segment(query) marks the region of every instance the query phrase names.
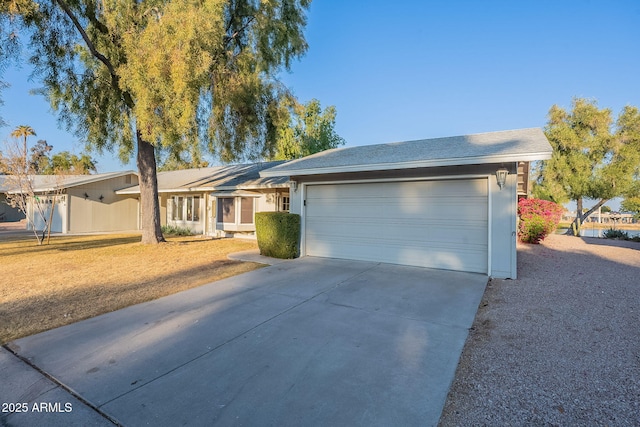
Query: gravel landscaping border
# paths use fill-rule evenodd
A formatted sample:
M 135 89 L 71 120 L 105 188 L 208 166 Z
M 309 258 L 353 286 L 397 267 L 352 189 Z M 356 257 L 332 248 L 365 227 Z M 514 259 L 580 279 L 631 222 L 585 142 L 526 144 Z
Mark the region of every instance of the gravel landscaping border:
M 492 280 L 488 285 L 465 346 L 440 421 L 439 426 L 519 425 L 552 426 L 640 426 L 640 243 L 633 242 L 551 235 L 539 245 L 518 245 L 518 280 Z

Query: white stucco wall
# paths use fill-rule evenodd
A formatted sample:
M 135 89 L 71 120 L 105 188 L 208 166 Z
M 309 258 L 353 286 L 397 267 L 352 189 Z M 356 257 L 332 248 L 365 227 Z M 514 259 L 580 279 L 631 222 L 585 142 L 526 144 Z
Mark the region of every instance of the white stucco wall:
M 507 166 L 510 172 L 507 178 L 506 184 L 501 191 L 496 182 L 495 176 L 490 177 L 490 202 L 491 210 L 490 214 L 491 222 L 491 271 L 490 276 L 497 278 L 507 278 L 516 279 L 516 247 L 517 237 L 516 226 L 517 204 L 517 177 L 515 168 L 517 164 Z

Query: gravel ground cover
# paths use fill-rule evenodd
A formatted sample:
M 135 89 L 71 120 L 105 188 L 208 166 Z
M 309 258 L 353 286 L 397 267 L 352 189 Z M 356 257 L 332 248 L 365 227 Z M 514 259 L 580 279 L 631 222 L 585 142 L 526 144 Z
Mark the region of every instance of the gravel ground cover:
M 493 280 L 489 283 L 463 351 L 440 421 L 440 426 L 640 426 L 640 243 L 551 235 L 541 245 L 518 245 L 518 280 Z

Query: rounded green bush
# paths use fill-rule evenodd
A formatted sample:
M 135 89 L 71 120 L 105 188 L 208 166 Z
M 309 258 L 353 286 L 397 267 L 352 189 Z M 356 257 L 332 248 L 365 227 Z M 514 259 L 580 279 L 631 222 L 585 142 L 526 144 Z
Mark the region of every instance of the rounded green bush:
M 256 230 L 257 241 L 261 254 L 270 257 L 285 259 L 289 259 L 297 257 L 299 252 L 300 230 L 300 215 L 283 212 L 260 212 L 255 214 Z

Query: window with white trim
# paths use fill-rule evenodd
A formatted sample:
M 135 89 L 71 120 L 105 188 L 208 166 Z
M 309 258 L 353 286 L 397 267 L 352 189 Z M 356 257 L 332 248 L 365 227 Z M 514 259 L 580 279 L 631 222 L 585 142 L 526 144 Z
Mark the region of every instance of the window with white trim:
M 247 225 L 254 224 L 254 208 L 255 198 L 251 197 L 217 197 L 217 217 L 216 222 L 218 223 L 242 225 Z
M 174 221 L 183 221 L 196 222 L 200 221 L 200 208 L 201 204 L 200 200 L 200 196 L 174 196 L 172 199 L 172 206 L 171 219 Z
M 240 197 L 241 209 L 241 213 L 240 224 L 253 224 L 254 220 L 254 199 L 250 197 Z
M 280 198 L 280 211 L 283 212 L 289 212 L 290 210 L 290 196 L 288 195 L 282 195 Z

